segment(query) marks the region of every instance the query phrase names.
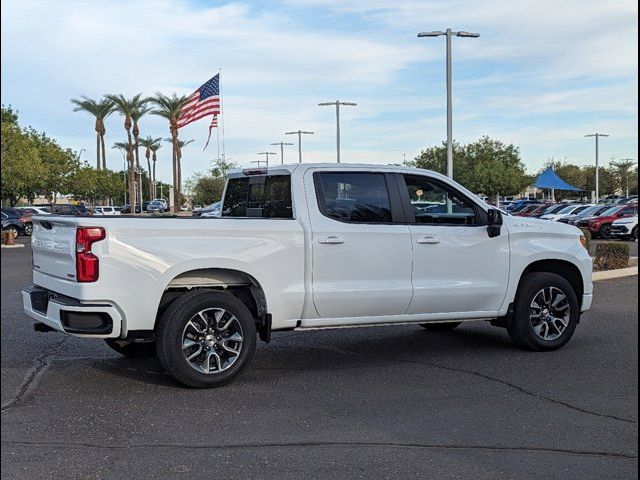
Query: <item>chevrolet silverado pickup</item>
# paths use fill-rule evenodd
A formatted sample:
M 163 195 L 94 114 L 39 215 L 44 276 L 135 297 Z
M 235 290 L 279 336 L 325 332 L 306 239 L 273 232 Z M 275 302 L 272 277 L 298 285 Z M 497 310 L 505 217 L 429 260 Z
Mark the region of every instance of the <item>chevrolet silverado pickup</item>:
M 235 379 L 251 362 L 258 337 L 268 343 L 273 332 L 361 326 L 415 324 L 428 330 L 445 331 L 469 321 L 485 321 L 506 329 L 516 345 L 529 350 L 546 351 L 562 347 L 572 336 L 581 316 L 592 305 L 592 264 L 579 229 L 562 223 L 509 216 L 492 207 L 449 178 L 430 171 L 383 165 L 298 164 L 233 171 L 228 178 L 219 218 L 103 217 L 35 216 L 32 240 L 33 285 L 23 290 L 24 310 L 35 319 L 35 331 L 55 330 L 73 336 L 105 340 L 113 349 L 127 356 L 157 355 L 165 370 L 185 385 L 198 388 L 221 386 Z

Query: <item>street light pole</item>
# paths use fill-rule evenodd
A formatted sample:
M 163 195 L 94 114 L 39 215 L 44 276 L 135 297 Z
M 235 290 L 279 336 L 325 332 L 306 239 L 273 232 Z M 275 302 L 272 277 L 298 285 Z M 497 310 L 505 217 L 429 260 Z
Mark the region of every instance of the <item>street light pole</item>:
M 351 106 L 357 106 L 357 104 L 352 102 L 342 102 L 337 100 L 334 102 L 323 102 L 318 104 L 318 106 L 330 106 L 334 105 L 336 109 L 336 137 L 337 159 L 337 163 L 341 163 L 340 150 L 340 105 Z
M 585 137 L 595 137 L 595 198 L 597 204 L 600 198 L 599 195 L 599 137 L 609 137 L 609 134 L 604 134 L 596 132 L 597 133 L 585 135 Z
M 265 155 L 266 159 L 266 164 L 268 168 L 269 165 L 269 155 L 277 155 L 277 153 L 273 152 L 259 152 L 258 155 Z M 259 162 L 258 165 L 259 167 Z
M 290 135 L 294 134 L 298 135 L 299 163 L 302 163 L 302 152 L 301 139 L 303 134 L 314 134 L 314 132 L 308 131 L 296 130 L 298 131 L 285 132 L 286 135 Z
M 462 31 L 455 32 L 448 28 L 444 32 L 440 31 L 421 32 L 416 35 L 419 37 L 429 37 L 446 36 L 446 87 L 447 91 L 446 95 L 447 99 L 447 176 L 453 179 L 453 153 L 452 114 L 452 59 L 451 36 L 471 38 L 478 38 L 481 34 Z
M 281 154 L 281 164 L 284 164 L 284 147 L 285 145 L 290 146 L 295 144 L 292 143 L 282 142 L 279 142 L 275 143 L 271 143 L 272 146 L 278 145 L 280 146 Z

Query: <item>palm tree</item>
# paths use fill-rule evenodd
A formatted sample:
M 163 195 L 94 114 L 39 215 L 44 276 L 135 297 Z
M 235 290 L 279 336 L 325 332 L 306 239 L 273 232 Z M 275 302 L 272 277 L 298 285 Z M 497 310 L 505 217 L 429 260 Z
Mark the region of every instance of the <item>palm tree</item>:
M 132 205 L 132 213 L 135 213 L 134 203 L 135 205 L 135 177 L 132 132 L 132 117 L 145 105 L 146 100 L 142 98 L 142 94 L 140 93 L 128 99 L 121 94 L 115 94 L 107 95 L 104 97 L 114 103 L 114 110 L 118 112 L 125 117 L 124 126 L 127 133 L 127 158 L 128 168 L 129 190 L 129 198 Z
M 149 102 L 153 104 L 155 108 L 151 113 L 159 116 L 168 120 L 170 125 L 170 129 L 172 148 L 173 179 L 174 197 L 173 201 L 175 210 L 179 212 L 181 201 L 181 188 L 179 147 L 178 142 L 178 121 L 181 110 L 188 100 L 189 96 L 179 96 L 173 92 L 171 97 L 158 92 L 155 96 L 149 99 Z
M 131 116 L 133 123 L 132 133 L 134 140 L 134 147 L 136 168 L 138 171 L 140 167 L 139 158 L 139 136 L 140 132 L 138 122 L 142 116 L 149 112 L 152 108 L 146 103 L 147 101 L 145 98 L 145 103 L 141 105 L 133 112 Z M 139 197 L 139 204 L 141 205 L 143 201 L 142 194 L 141 190 L 138 195 Z M 151 188 L 148 193 L 151 195 Z M 149 170 L 149 179 L 151 174 Z
M 161 142 L 162 138 L 155 138 L 148 136 L 143 138 L 138 141 L 139 145 L 145 148 L 145 156 L 147 160 L 148 169 L 149 175 L 149 193 L 152 198 L 155 198 L 154 186 L 155 178 L 155 170 L 156 152 L 159 147 L 159 143 Z M 153 163 L 153 174 L 150 159 L 153 151 Z M 158 148 L 152 149 L 158 144 Z
M 82 95 L 80 99 L 71 99 L 71 102 L 76 106 L 72 111 L 84 111 L 89 113 L 95 117 L 95 130 L 97 135 L 96 140 L 96 167 L 98 170 L 102 168 L 106 170 L 106 155 L 104 137 L 106 130 L 104 121 L 113 111 L 114 105 L 111 100 L 104 98 L 98 101 Z
M 119 150 L 122 154 L 124 159 L 128 151 L 129 147 L 127 142 L 115 142 L 111 148 Z M 127 193 L 125 190 L 125 203 L 127 203 L 127 199 L 126 197 Z M 125 177 L 125 185 L 128 185 L 128 181 Z M 124 172 L 129 170 L 125 167 L 126 168 L 122 171 Z M 129 203 L 131 203 L 131 199 L 129 197 Z
M 177 163 L 178 171 L 177 175 L 178 179 L 178 182 L 181 186 L 182 182 L 181 167 L 182 152 L 182 148 L 189 144 L 194 142 L 195 140 L 192 139 L 187 141 L 183 141 L 178 139 L 176 143 L 177 145 Z M 172 138 L 168 138 L 164 140 L 166 141 L 172 143 Z
M 163 146 L 159 143 L 154 143 L 150 148 L 150 149 L 152 153 L 152 173 L 154 189 L 154 198 L 157 197 L 157 193 L 156 172 L 157 150 Z

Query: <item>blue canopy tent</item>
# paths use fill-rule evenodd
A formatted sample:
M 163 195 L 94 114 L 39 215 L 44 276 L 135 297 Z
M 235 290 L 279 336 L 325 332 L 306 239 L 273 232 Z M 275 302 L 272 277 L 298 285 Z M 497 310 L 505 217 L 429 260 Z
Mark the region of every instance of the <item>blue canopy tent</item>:
M 542 188 L 562 190 L 575 191 L 584 191 L 580 189 L 569 184 L 560 178 L 551 167 L 549 167 L 537 177 L 534 186 L 538 188 Z

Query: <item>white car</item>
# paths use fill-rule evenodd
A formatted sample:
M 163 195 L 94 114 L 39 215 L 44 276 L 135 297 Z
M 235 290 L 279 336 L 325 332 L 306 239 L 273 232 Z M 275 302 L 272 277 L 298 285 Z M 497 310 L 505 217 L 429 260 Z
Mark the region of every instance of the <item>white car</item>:
M 576 215 L 585 210 L 593 206 L 592 204 L 586 204 L 582 205 L 578 204 L 571 204 L 560 210 L 554 213 L 542 215 L 540 218 L 545 220 L 558 221 L 562 218 L 564 218 L 572 215 Z
M 55 330 L 74 336 L 104 340 L 124 356 L 156 352 L 165 370 L 189 387 L 213 387 L 228 384 L 248 366 L 256 347 L 256 336 L 268 343 L 273 332 L 363 326 L 414 324 L 430 330 L 449 330 L 467 321 L 490 321 L 493 325 L 506 328 L 515 343 L 525 349 L 540 351 L 556 350 L 568 342 L 593 299 L 592 264 L 580 229 L 560 223 L 504 215 L 446 176 L 430 171 L 383 165 L 296 164 L 231 171 L 223 197 L 221 218 L 214 222 L 192 217 L 92 217 L 50 216 L 45 219 L 35 218 L 32 243 L 33 285 L 23 290 L 24 311 L 36 320 L 36 330 Z
M 635 216 L 623 218 L 616 220 L 612 223 L 611 232 L 611 236 L 624 239 L 631 239 L 638 240 L 638 215 Z
M 116 207 L 112 206 L 96 206 L 94 209 L 94 215 L 104 215 L 108 216 L 121 215 L 121 211 Z

